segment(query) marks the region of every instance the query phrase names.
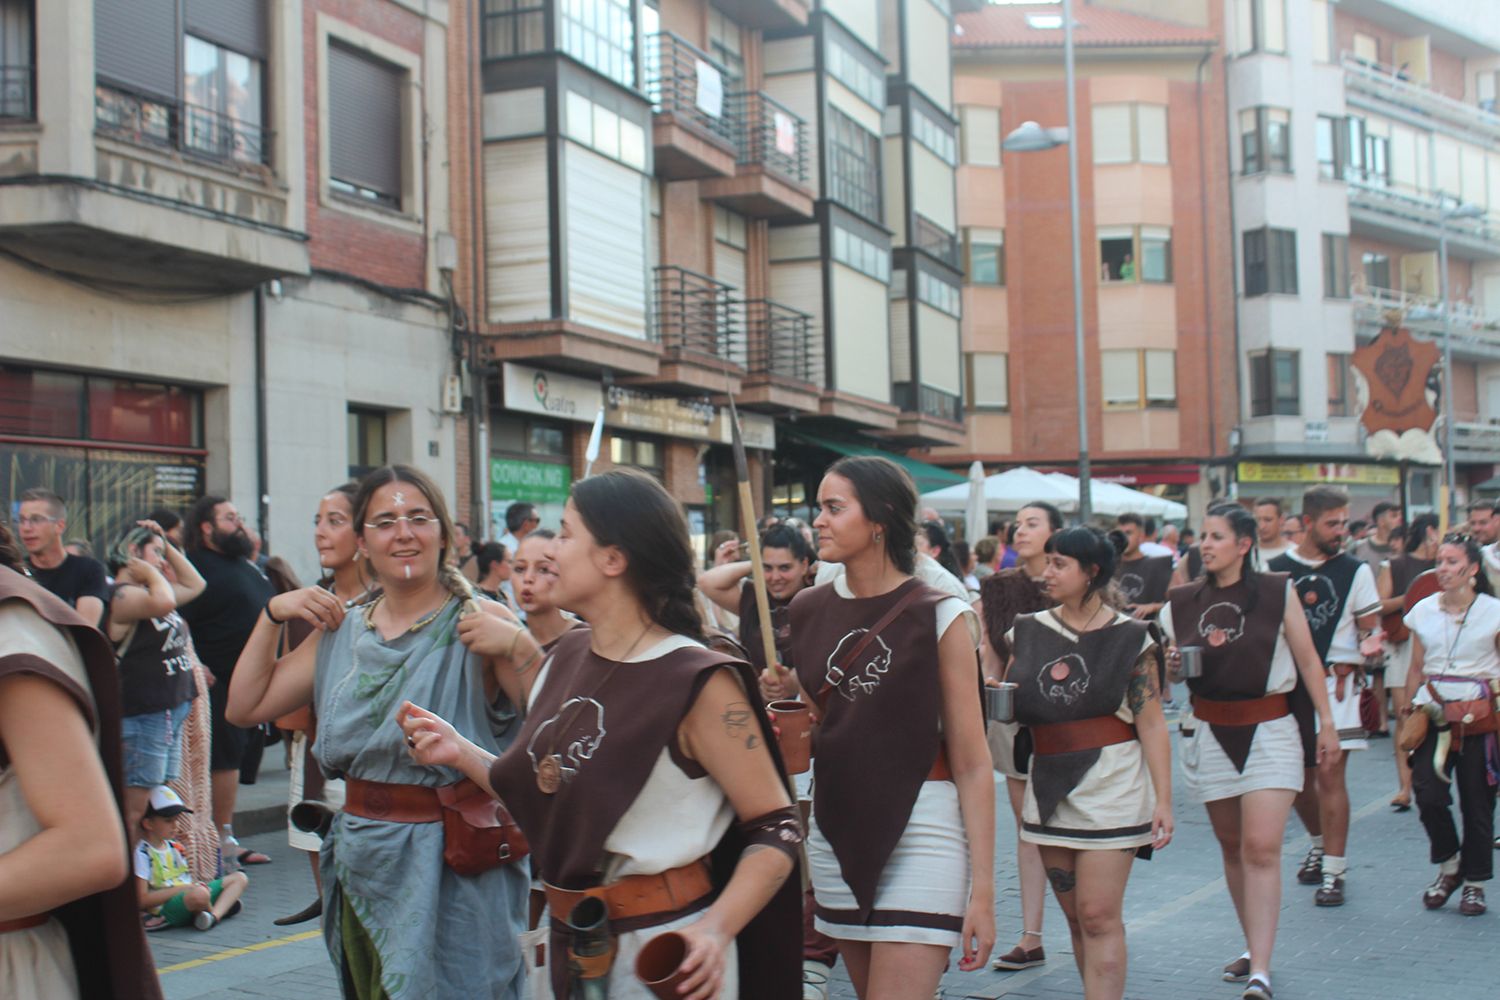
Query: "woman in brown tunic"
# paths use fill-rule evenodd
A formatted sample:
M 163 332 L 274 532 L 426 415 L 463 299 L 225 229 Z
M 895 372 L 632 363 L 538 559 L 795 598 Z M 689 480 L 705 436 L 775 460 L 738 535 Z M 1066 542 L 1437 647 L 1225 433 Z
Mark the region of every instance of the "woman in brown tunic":
M 1011 655 L 1005 638 L 1018 614 L 1041 612 L 1052 605 L 1042 580 L 1047 561 L 1045 546 L 1052 534 L 1064 528 L 1062 515 L 1052 503 L 1034 502 L 1021 509 L 1016 516 L 1013 547 L 1018 565 L 994 573 L 981 581 L 980 598 L 976 605 L 982 627 L 981 660 L 988 683 L 1001 682 Z M 1021 938 L 1012 950 L 996 958 L 993 968 L 1003 971 L 1019 971 L 1045 962 L 1042 935 L 1046 885 L 1045 870 L 1038 847 L 1017 836 L 1017 856 L 1023 923 Z M 1019 830 L 1026 789 L 1025 768 L 1030 755 L 1029 737 L 1020 737 L 1020 726 L 1013 722 L 989 722 L 986 730 L 996 769 L 1005 776 L 1009 802 Z

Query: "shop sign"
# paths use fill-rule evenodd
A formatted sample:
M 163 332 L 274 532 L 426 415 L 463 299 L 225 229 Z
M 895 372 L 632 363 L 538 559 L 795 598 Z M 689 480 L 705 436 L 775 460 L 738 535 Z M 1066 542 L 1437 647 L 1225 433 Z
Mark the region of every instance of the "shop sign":
M 505 407 L 510 410 L 537 414 L 567 420 L 589 423 L 593 422 L 602 403 L 603 395 L 600 383 L 586 379 L 507 362 L 502 368 L 502 383 Z
M 1241 462 L 1238 466 L 1238 480 L 1242 482 L 1269 483 L 1294 483 L 1313 482 L 1384 486 L 1397 486 L 1400 482 L 1399 470 L 1395 467 L 1352 463 L 1267 463 Z
M 521 501 L 539 504 L 564 504 L 568 498 L 571 481 L 571 471 L 569 465 L 492 457 L 490 461 L 490 496 L 492 500 Z
M 611 427 L 671 437 L 710 441 L 716 440 L 717 408 L 705 397 L 678 397 L 612 385 L 606 391 L 605 424 Z
M 742 439 L 747 449 L 770 451 L 775 449 L 775 420 L 769 416 L 740 411 L 739 415 Z M 720 410 L 717 428 L 717 439 L 724 444 L 732 444 L 733 438 L 732 420 L 729 410 L 725 408 Z

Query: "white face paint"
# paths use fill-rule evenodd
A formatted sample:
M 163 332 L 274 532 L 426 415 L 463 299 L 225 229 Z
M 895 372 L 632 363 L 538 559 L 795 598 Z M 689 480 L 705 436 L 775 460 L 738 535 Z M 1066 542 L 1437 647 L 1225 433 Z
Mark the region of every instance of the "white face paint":
M 405 578 L 409 580 L 411 577 L 411 566 L 409 563 L 404 566 L 404 572 Z
M 394 495 L 392 501 L 395 506 L 400 507 L 404 506 L 406 502 L 404 497 L 404 493 L 398 490 Z

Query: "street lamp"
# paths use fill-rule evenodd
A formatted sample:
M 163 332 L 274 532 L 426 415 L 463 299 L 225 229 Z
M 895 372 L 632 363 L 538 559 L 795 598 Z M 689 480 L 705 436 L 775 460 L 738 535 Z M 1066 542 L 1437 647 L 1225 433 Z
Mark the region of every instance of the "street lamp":
M 1450 527 L 1457 524 L 1457 504 L 1454 450 L 1453 375 L 1447 248 L 1448 223 L 1457 220 L 1471 220 L 1484 216 L 1484 209 L 1477 205 L 1461 203 L 1441 210 L 1438 217 L 1439 246 L 1440 294 L 1442 304 L 1444 369 L 1443 382 L 1445 438 L 1445 470 L 1448 493 L 1448 522 Z
M 1067 145 L 1074 312 L 1074 328 L 1079 447 L 1078 471 L 1080 522 L 1087 523 L 1092 515 L 1085 352 L 1077 147 L 1071 140 L 1076 134 L 1076 98 L 1072 0 L 1062 0 L 1067 128 L 1045 128 L 1033 121 L 1025 122 L 1006 136 L 1002 144 L 1002 150 L 1022 153 L 1051 149 L 1061 145 Z

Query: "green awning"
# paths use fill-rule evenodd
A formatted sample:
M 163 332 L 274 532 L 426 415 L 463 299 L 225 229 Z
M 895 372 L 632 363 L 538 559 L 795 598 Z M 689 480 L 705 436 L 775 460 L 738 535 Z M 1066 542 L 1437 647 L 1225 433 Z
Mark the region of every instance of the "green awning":
M 919 494 L 968 481 L 966 476 L 903 455 L 862 444 L 819 437 L 794 430 L 788 430 L 789 436 L 805 443 L 839 454 L 849 456 L 876 456 L 886 458 L 905 468 L 914 479 Z

